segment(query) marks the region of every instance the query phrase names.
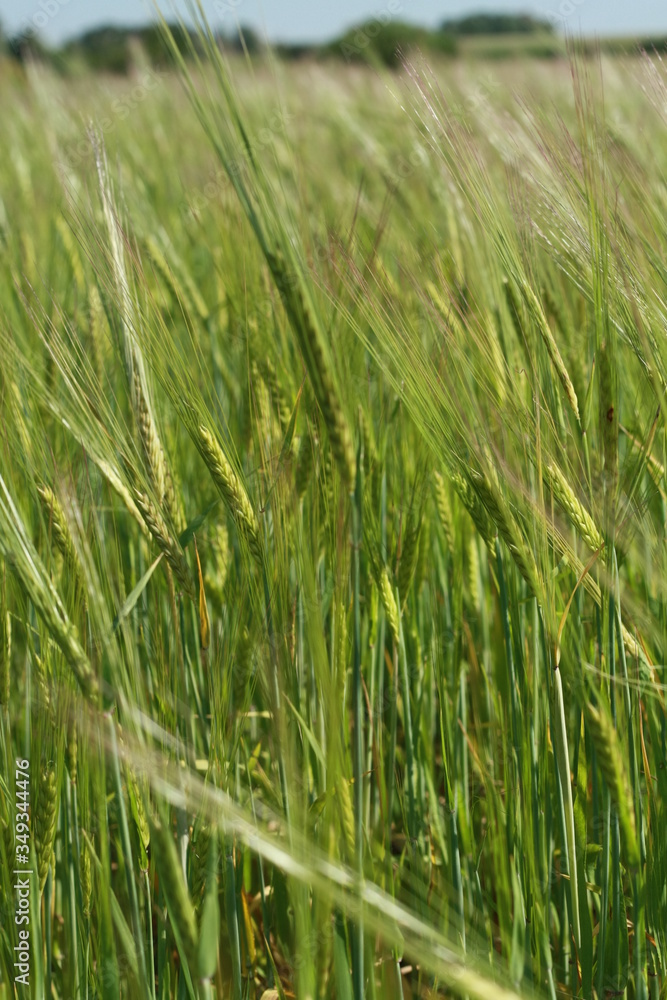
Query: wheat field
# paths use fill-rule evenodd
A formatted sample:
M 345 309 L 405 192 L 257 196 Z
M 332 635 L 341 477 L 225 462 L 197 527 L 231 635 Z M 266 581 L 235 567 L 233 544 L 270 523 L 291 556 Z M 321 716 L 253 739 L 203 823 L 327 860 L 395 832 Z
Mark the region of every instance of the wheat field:
M 667 69 L 657 57 L 569 56 L 549 61 L 432 63 L 412 54 L 399 71 L 224 56 L 201 21 L 200 43 L 187 60 L 173 43 L 173 68 L 155 71 L 137 54 L 131 77 L 63 76 L 45 66 L 1 64 L 3 152 L 0 170 L 0 998 L 344 1000 L 667 997 L 667 546 Z

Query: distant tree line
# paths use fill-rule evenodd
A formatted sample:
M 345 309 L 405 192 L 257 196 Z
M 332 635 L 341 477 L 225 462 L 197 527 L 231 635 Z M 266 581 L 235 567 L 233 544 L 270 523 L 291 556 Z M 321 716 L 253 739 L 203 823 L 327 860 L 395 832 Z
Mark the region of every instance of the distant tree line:
M 345 31 L 339 38 L 324 44 L 277 44 L 272 50 L 287 61 L 306 58 L 343 60 L 348 63 L 364 62 L 392 68 L 400 64 L 401 58 L 417 48 L 429 56 L 455 57 L 464 38 L 479 36 L 500 36 L 536 36 L 537 48 L 527 50 L 540 55 L 539 38 L 555 34 L 551 22 L 523 13 L 509 14 L 479 13 L 443 21 L 437 29 L 432 30 L 395 19 L 401 7 L 399 0 L 389 0 L 380 15 Z M 153 68 L 167 67 L 174 57 L 166 48 L 158 25 L 148 25 L 140 28 L 105 26 L 87 32 L 71 40 L 56 50 L 48 49 L 33 30 L 9 39 L 0 34 L 0 51 L 21 62 L 30 56 L 44 60 L 66 73 L 78 66 L 100 72 L 127 74 L 136 63 L 138 51 Z M 265 44 L 252 28 L 245 27 L 232 35 L 218 34 L 219 43 L 228 50 L 261 54 Z M 180 53 L 186 58 L 200 51 L 200 43 L 196 32 L 177 24 L 171 28 Z M 638 43 L 643 49 L 662 51 L 667 50 L 667 39 L 649 39 Z M 626 46 L 626 50 L 638 47 L 635 41 Z M 548 53 L 553 55 L 555 38 Z
M 138 50 L 142 52 L 144 59 L 156 68 L 165 67 L 173 61 L 173 54 L 166 48 L 160 29 L 156 24 L 137 28 L 128 28 L 113 26 L 105 26 L 91 30 L 69 41 L 56 50 L 46 48 L 37 33 L 27 32 L 0 43 L 8 55 L 21 61 L 29 57 L 35 57 L 46 60 L 63 69 L 80 63 L 94 71 L 126 75 L 135 64 Z M 179 25 L 172 25 L 171 30 L 179 51 L 186 59 L 201 50 L 200 41 L 196 33 Z M 238 33 L 232 36 L 220 36 L 220 43 L 231 50 L 242 50 L 257 51 L 261 46 L 258 36 L 251 28 L 245 28 L 242 35 Z
M 476 13 L 456 19 L 445 20 L 441 26 L 441 31 L 457 36 L 520 34 L 552 33 L 555 29 L 550 21 L 537 18 L 529 14 L 520 13 L 512 14 Z

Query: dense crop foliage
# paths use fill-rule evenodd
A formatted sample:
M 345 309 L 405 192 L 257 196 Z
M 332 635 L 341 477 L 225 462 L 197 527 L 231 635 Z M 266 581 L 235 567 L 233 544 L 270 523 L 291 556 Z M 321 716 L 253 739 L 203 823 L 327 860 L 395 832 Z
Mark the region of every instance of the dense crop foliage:
M 460 65 L 433 72 L 418 64 L 386 77 L 358 67 L 226 65 L 203 34 L 197 52 L 171 74 L 138 70 L 133 81 L 82 78 L 68 85 L 44 68 L 2 69 L 0 192 L 0 754 L 0 998 L 31 995 L 15 984 L 17 816 L 16 758 L 30 762 L 30 981 L 39 998 L 302 997 L 664 997 L 667 980 L 667 786 L 664 658 L 667 644 L 666 264 L 667 75 L 658 61 Z

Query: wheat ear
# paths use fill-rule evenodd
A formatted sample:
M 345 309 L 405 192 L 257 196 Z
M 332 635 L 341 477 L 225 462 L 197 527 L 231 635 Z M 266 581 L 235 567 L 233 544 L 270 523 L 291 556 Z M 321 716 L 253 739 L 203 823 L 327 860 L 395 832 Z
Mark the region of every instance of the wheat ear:
M 589 702 L 586 706 L 586 719 L 598 762 L 607 786 L 611 801 L 616 811 L 626 847 L 629 864 L 633 867 L 639 866 L 640 857 L 635 825 L 634 811 L 632 807 L 632 796 L 617 732 L 606 710 L 601 705 L 595 706 Z
M 230 566 L 230 559 L 229 536 L 227 528 L 224 522 L 219 522 L 216 526 L 210 542 L 210 549 L 211 555 L 206 558 L 206 569 L 204 578 L 207 592 L 219 603 L 223 603 L 224 589 Z
M 78 768 L 78 739 L 76 722 L 74 718 L 70 718 L 67 729 L 66 758 L 67 768 L 72 784 L 77 784 Z
M 268 254 L 268 262 L 299 345 L 317 401 L 323 415 L 332 451 L 342 479 L 347 488 L 353 484 L 355 472 L 355 462 L 351 436 L 329 361 L 325 339 L 315 313 L 309 300 L 301 277 L 296 271 L 290 274 L 283 254 L 279 251 L 274 254 Z
M 495 553 L 495 539 L 497 532 L 496 526 L 479 497 L 466 477 L 458 473 L 452 473 L 451 480 L 454 488 L 464 506 L 468 512 L 475 526 L 491 553 Z
M 33 831 L 40 889 L 42 893 L 45 884 L 51 859 L 56 827 L 57 799 L 56 771 L 52 764 L 48 764 L 41 771 L 37 791 L 34 810 Z
M 541 588 L 538 570 L 534 558 L 508 505 L 497 487 L 485 476 L 479 474 L 472 477 L 474 486 L 491 519 L 497 526 L 499 534 L 507 546 L 517 567 L 535 595 L 540 595 Z
M 547 462 L 543 467 L 545 481 L 550 488 L 559 505 L 572 525 L 592 552 L 602 551 L 604 545 L 604 540 L 591 516 L 582 505 L 560 469 L 553 462 Z
M 378 574 L 377 583 L 380 597 L 385 613 L 392 637 L 396 645 L 399 645 L 400 627 L 400 620 L 399 611 L 388 571 L 386 567 L 382 567 Z
M 194 600 L 195 592 L 193 580 L 183 552 L 178 542 L 173 539 L 161 514 L 147 495 L 137 489 L 135 496 L 137 505 L 150 532 L 164 555 L 176 578 L 186 594 Z
M 200 453 L 223 500 L 235 521 L 240 532 L 244 537 L 257 562 L 262 565 L 263 555 L 258 521 L 248 496 L 240 480 L 215 437 L 207 427 L 200 425 L 197 432 L 197 441 Z
M 60 502 L 52 489 L 44 484 L 38 484 L 37 491 L 50 527 L 52 542 L 63 557 L 67 570 L 73 574 L 80 587 L 85 590 L 83 583 L 83 572 L 66 516 Z
M 82 911 L 85 916 L 89 917 L 91 912 L 92 890 L 92 880 L 90 852 L 85 839 L 82 841 L 79 862 L 79 873 L 82 903 Z
M 454 547 L 454 533 L 452 509 L 445 480 L 441 473 L 436 471 L 434 474 L 434 482 L 436 506 L 447 544 L 451 553 Z
M 165 461 L 162 447 L 145 391 L 143 386 L 139 368 L 136 367 L 133 374 L 133 387 L 132 398 L 139 435 L 155 495 L 162 503 L 165 492 Z
M 0 475 L 0 554 L 12 553 L 14 570 L 31 599 L 38 613 L 63 653 L 65 659 L 85 694 L 92 699 L 97 695 L 98 683 L 89 661 L 80 644 L 77 630 L 68 618 L 58 594 L 50 580 L 36 550 L 28 537 L 24 524 L 4 481 Z
M 355 855 L 355 831 L 354 814 L 348 781 L 342 774 L 336 782 L 336 795 L 339 807 L 339 819 L 348 855 L 350 860 L 354 859 Z

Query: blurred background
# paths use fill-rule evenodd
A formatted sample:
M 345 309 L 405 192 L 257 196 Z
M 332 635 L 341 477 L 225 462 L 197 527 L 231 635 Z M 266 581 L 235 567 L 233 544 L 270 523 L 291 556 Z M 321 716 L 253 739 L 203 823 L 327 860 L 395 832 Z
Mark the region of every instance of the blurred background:
M 269 41 L 287 58 L 317 57 L 395 63 L 397 49 L 413 46 L 450 57 L 472 54 L 493 58 L 506 58 L 521 54 L 549 59 L 563 53 L 567 36 L 582 37 L 614 50 L 666 49 L 667 45 L 667 6 L 663 0 L 639 0 L 631 5 L 624 0 L 534 0 L 528 5 L 497 0 L 492 3 L 464 0 L 454 3 L 437 0 L 378 0 L 364 4 L 354 0 L 323 0 L 314 5 L 310 0 L 204 0 L 203 6 L 213 28 L 231 45 L 241 47 L 241 34 L 248 49 L 258 50 Z M 140 45 L 151 60 L 158 60 L 159 42 L 149 26 L 154 18 L 154 7 L 139 0 L 0 0 L 1 44 L 5 53 L 20 59 L 30 51 L 46 54 L 62 67 L 81 65 L 111 72 L 127 72 L 132 63 L 132 47 Z M 176 20 L 176 7 L 162 5 L 170 22 Z

